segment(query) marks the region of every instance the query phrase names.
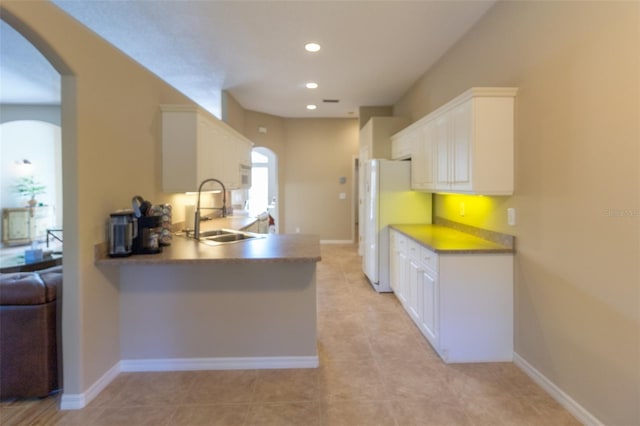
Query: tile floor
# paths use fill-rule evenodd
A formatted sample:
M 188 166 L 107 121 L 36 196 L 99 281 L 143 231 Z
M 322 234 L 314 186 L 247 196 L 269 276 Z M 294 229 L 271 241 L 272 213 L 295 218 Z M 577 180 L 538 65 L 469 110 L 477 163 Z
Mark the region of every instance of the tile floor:
M 399 426 L 422 425 L 580 425 L 573 417 L 511 363 L 445 365 L 436 355 L 392 294 L 376 294 L 361 273 L 360 261 L 354 245 L 328 245 L 322 247 L 323 260 L 318 265 L 318 345 L 320 364 L 319 369 L 130 373 L 123 373 L 83 410 L 57 411 L 57 396 L 35 401 L 4 401 L 0 406 L 0 424 L 7 426 L 32 424 L 69 425 L 305 425 L 344 425 L 353 426 L 392 425 Z

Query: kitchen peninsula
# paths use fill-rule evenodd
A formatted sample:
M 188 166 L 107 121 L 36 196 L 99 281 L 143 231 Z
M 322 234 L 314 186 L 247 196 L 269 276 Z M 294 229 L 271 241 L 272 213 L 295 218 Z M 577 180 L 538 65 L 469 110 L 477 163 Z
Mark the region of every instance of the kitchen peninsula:
M 179 235 L 160 254 L 113 258 L 98 254 L 96 262 L 101 268 L 119 267 L 121 370 L 127 371 L 274 368 L 312 368 L 318 365 L 316 341 L 316 264 L 320 259 L 319 238 L 309 235 L 271 235 L 235 243 L 211 246 Z

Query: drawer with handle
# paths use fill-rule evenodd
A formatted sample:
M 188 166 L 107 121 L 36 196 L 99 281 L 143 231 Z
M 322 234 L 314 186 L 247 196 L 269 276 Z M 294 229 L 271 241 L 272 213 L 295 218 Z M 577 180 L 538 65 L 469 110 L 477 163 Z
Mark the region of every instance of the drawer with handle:
M 407 247 L 407 256 L 417 261 L 420 261 L 420 255 L 421 245 L 413 240 L 409 239 L 408 238 Z
M 438 271 L 438 254 L 425 247 L 420 247 L 420 260 L 423 265 L 437 273 Z
M 394 246 L 396 251 L 404 251 L 406 250 L 407 242 L 408 238 L 398 232 L 392 232 L 390 233 L 391 237 L 391 242 Z

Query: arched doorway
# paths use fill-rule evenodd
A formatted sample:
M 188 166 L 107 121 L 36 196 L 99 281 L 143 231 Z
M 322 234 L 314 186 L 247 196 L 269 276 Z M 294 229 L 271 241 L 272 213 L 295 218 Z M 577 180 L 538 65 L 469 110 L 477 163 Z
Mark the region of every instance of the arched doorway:
M 279 196 L 278 191 L 278 171 L 277 155 L 269 149 L 264 147 L 257 147 L 252 150 L 252 185 L 249 191 L 249 211 L 251 215 L 258 215 L 266 211 L 273 217 L 275 224 L 275 230 L 277 234 L 279 228 L 278 205 Z
M 42 223 L 48 223 L 47 227 L 62 228 L 62 222 L 61 119 L 61 76 L 43 54 L 25 37 L 4 21 L 0 19 L 0 71 L 2 75 L 0 82 L 0 133 L 2 168 L 0 175 L 0 207 L 9 209 L 24 207 L 26 202 L 23 195 L 16 193 L 16 184 L 28 178 L 43 188 L 38 195 L 38 203 L 48 209 L 42 209 L 50 212 Z
M 67 232 L 64 241 L 64 251 L 62 299 L 64 299 L 62 306 L 62 349 L 59 353 L 62 358 L 62 373 L 60 386 L 65 393 L 78 394 L 82 391 L 80 364 L 80 325 L 78 321 L 80 308 L 77 297 L 80 293 L 78 259 L 79 247 L 79 230 L 77 209 L 71 207 L 78 205 L 78 194 L 74 191 L 63 191 L 61 211 L 63 209 L 63 227 Z M 77 182 L 77 169 L 76 165 L 77 153 L 77 103 L 76 78 L 68 64 L 36 31 L 9 10 L 2 8 L 2 25 L 7 24 L 41 55 L 45 62 L 54 69 L 59 80 L 59 119 L 55 121 L 60 123 L 60 142 L 62 163 L 67 165 L 62 174 L 62 187 L 73 187 L 72 183 Z M 63 393 L 61 406 L 65 406 Z

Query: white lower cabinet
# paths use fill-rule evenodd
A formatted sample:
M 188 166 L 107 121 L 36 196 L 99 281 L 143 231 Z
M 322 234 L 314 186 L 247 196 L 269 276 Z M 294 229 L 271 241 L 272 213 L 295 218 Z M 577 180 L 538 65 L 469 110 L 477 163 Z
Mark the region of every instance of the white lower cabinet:
M 419 291 L 419 321 L 418 326 L 427 339 L 434 347 L 438 347 L 438 306 L 437 302 L 438 298 L 438 277 L 436 273 L 425 267 L 421 272 L 420 276 Z
M 405 296 L 406 295 L 405 286 L 407 282 L 408 266 L 408 260 L 406 252 L 406 246 L 408 239 L 400 233 L 391 231 L 390 236 L 390 284 L 391 288 L 403 305 L 407 302 Z
M 421 285 L 422 275 L 422 266 L 419 261 L 419 247 L 414 241 L 408 241 L 408 262 L 409 266 L 408 277 L 406 277 L 408 285 L 406 289 L 406 300 L 405 309 L 414 321 L 419 322 L 420 315 L 419 310 L 419 286 Z
M 407 312 L 425 337 L 446 363 L 466 362 L 494 362 L 511 361 L 513 357 L 513 255 L 508 253 L 437 254 L 393 229 L 391 235 L 392 246 L 391 257 L 392 288 Z
M 390 278 L 390 286 L 393 292 L 396 294 L 398 293 L 398 285 L 399 277 L 398 275 L 400 259 L 400 250 L 398 244 L 398 238 L 400 234 L 396 232 L 390 232 L 390 244 L 389 248 L 390 258 L 389 264 Z

